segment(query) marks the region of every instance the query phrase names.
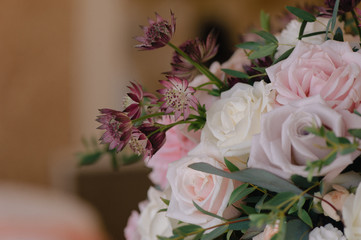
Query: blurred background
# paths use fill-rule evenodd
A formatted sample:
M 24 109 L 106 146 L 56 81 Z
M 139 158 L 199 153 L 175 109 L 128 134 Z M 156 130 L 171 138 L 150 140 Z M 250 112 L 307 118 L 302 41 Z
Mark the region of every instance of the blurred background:
M 38 0 L 1 0 L 0 5 L 0 180 L 4 185 L 10 183 L 15 186 L 23 186 L 27 188 L 61 192 L 88 206 L 99 229 L 108 239 L 123 239 L 123 229 L 131 210 L 137 208 L 138 202 L 146 198 L 146 192 L 150 183 L 147 177 L 149 170 L 140 164 L 121 168 L 119 172 L 114 172 L 107 159 L 89 167 L 79 167 L 75 153 L 83 150 L 81 138 L 99 137 L 101 133 L 95 129 L 98 125 L 95 121 L 99 108 L 110 108 L 119 109 L 129 81 L 135 81 L 143 84 L 147 90 L 154 91 L 157 86 L 156 81 L 163 78 L 161 72 L 170 70 L 169 62 L 172 54 L 170 47 L 147 52 L 140 52 L 132 47 L 137 43 L 132 37 L 143 34 L 138 25 L 147 25 L 147 17 L 154 18 L 155 11 L 166 19 L 170 18 L 170 8 L 176 14 L 177 22 L 176 36 L 171 42 L 178 44 L 196 36 L 205 36 L 213 26 L 220 31 L 221 51 L 220 62 L 230 55 L 242 35 L 259 27 L 259 14 L 261 9 L 271 14 L 273 23 L 277 23 L 278 16 L 285 12 L 283 6 L 316 1 L 265 0 L 103 0 L 60 0 L 56 1 Z M 0 200 L 0 216 L 4 207 L 11 211 L 11 199 L 6 204 Z M 0 198 L 13 195 L 0 190 Z M 27 194 L 16 197 L 26 199 Z M 14 191 L 20 190 L 14 187 Z

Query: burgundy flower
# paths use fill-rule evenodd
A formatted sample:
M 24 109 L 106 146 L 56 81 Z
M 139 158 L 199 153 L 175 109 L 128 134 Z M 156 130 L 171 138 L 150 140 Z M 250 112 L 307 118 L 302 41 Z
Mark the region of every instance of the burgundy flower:
M 205 63 L 216 55 L 218 50 L 218 46 L 216 44 L 216 37 L 213 31 L 208 35 L 205 43 L 201 41 L 197 38 L 193 40 L 189 40 L 178 47 L 183 51 L 194 61 L 198 63 Z M 172 67 L 172 71 L 166 74 L 173 75 L 191 80 L 197 75 L 199 74 L 198 70 L 189 62 L 181 56 L 176 52 L 175 52 L 173 56 L 172 63 L 171 62 Z
M 104 129 L 106 130 L 100 139 L 102 144 L 109 143 L 109 150 L 115 149 L 119 152 L 123 149 L 130 139 L 132 126 L 133 126 L 129 117 L 125 113 L 110 109 L 101 109 L 99 110 L 102 115 L 98 116 L 96 120 L 102 124 L 98 129 Z
M 361 0 L 340 0 L 339 9 L 340 12 L 349 12 L 353 10 L 360 2 Z M 335 4 L 336 0 L 325 0 L 325 5 L 330 8 L 333 9 Z
M 153 125 L 149 123 L 143 123 L 138 129 L 146 135 L 149 136 L 148 138 L 150 142 L 152 145 L 152 155 L 153 155 L 164 145 L 165 141 L 166 135 L 164 131 L 159 131 L 159 127 Z M 156 133 L 152 134 L 152 133 L 156 131 L 158 131 Z
M 140 117 L 141 113 L 141 100 L 142 102 L 144 96 L 143 91 L 141 85 L 131 82 L 131 85 L 133 86 L 128 86 L 131 92 L 127 93 L 128 97 L 130 98 L 130 102 L 124 103 L 125 107 L 124 112 L 127 112 L 129 117 L 132 119 L 135 119 Z
M 142 50 L 150 50 L 159 48 L 165 46 L 170 40 L 174 34 L 175 30 L 175 18 L 173 12 L 171 12 L 171 23 L 170 23 L 162 18 L 161 16 L 156 13 L 156 20 L 154 21 L 150 19 L 148 20 L 149 24 L 149 26 L 143 27 L 145 26 L 141 26 L 144 32 L 144 36 L 140 36 L 135 38 L 137 41 L 141 42 L 141 44 L 134 46 L 141 49 Z
M 182 79 L 172 76 L 174 77 L 168 77 L 168 81 L 160 80 L 160 82 L 165 88 L 157 91 L 164 96 L 158 101 L 163 102 L 161 108 L 164 112 L 168 114 L 174 112 L 175 120 L 176 120 L 183 114 L 184 119 L 188 118 L 190 111 L 190 107 L 197 108 L 198 101 L 192 94 L 196 91 L 192 87 L 188 87 L 188 82 L 186 79 Z
M 130 139 L 129 144 L 130 148 L 137 154 L 139 155 L 143 155 L 143 159 L 147 160 L 151 158 L 163 145 L 165 141 L 165 133 L 161 131 L 156 133 L 152 134 L 153 132 L 158 130 L 159 128 L 148 123 L 143 123 L 140 127 L 136 128 L 133 128 Z

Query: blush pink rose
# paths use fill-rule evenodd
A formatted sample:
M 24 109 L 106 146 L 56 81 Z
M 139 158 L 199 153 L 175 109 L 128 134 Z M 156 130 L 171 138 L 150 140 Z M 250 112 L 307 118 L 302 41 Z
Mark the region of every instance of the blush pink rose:
M 293 101 L 317 95 L 320 95 L 332 108 L 339 109 L 346 109 L 352 112 L 356 108 L 360 105 L 361 97 L 361 54 L 357 52 L 353 52 L 349 43 L 329 40 L 319 45 L 316 45 L 299 41 L 293 52 L 287 59 L 276 64 L 266 69 L 267 73 L 277 92 L 276 101 L 281 105 L 286 105 Z
M 226 169 L 226 167 L 223 163 L 223 159 L 220 154 L 214 146 L 208 146 L 201 143 L 185 157 L 170 164 L 167 176 L 172 192 L 170 202 L 167 213 L 168 217 L 188 223 L 199 225 L 205 228 L 219 224 L 221 220 L 204 214 L 197 210 L 193 203 L 193 201 L 205 210 L 221 216 L 226 208 L 228 203 L 229 198 L 234 188 L 232 180 L 218 176 L 194 170 L 188 167 L 191 164 L 199 162 L 205 162 L 221 169 Z
M 154 184 L 159 185 L 163 189 L 167 188 L 168 182 L 166 176 L 167 174 L 168 166 L 170 163 L 180 159 L 188 154 L 188 152 L 196 146 L 196 143 L 195 143 L 184 135 L 178 127 L 178 126 L 172 128 L 166 132 L 166 141 L 163 147 L 149 160 L 145 163 L 148 167 L 152 168 L 152 172 L 150 173 L 149 177 Z M 171 123 L 164 119 L 163 123 Z
M 318 137 L 305 131 L 305 127 L 311 126 L 315 124 L 319 127 L 323 126 L 333 131 L 339 137 L 348 137 L 352 142 L 352 138 L 348 134 L 347 130 L 351 128 L 361 128 L 361 121 L 360 117 L 346 110 L 342 110 L 338 111 L 332 108 L 319 96 L 303 99 L 293 102 L 288 105 L 282 106 L 264 114 L 261 119 L 261 133 L 253 137 L 252 145 L 248 163 L 248 167 L 264 169 L 284 178 L 289 178 L 291 175 L 296 174 L 306 177 L 308 173 L 305 169 L 307 161 L 314 161 L 323 158 L 329 154 L 330 150 L 325 148 L 326 144 L 323 138 Z M 323 167 L 320 173 L 315 172 L 316 175 L 322 176 L 326 176 L 326 180 L 331 180 L 336 176 L 354 160 L 357 156 L 357 151 L 352 154 L 339 155 L 330 165 Z

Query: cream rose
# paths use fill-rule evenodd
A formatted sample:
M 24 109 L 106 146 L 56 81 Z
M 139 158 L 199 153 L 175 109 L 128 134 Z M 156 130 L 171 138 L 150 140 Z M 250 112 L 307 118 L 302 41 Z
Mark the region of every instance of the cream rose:
M 356 194 L 350 194 L 347 198 L 344 205 L 343 204 L 342 212 L 343 220 L 345 228 L 344 229 L 345 234 L 348 240 L 357 240 L 361 239 L 361 185 L 360 183 L 356 191 Z
M 172 190 L 171 198 L 167 213 L 168 217 L 189 223 L 196 224 L 205 228 L 221 223 L 219 219 L 206 215 L 197 210 L 193 204 L 193 201 L 205 210 L 216 214 L 222 216 L 223 212 L 227 206 L 230 195 L 234 189 L 232 181 L 229 179 L 195 170 L 188 167 L 190 164 L 200 162 L 205 162 L 222 169 L 226 169 L 226 166 L 222 162 L 223 160 L 220 155 L 216 150 L 216 148 L 202 144 L 200 144 L 190 152 L 188 156 L 172 163 L 169 165 L 167 177 Z
M 137 225 L 137 231 L 140 236 L 141 240 L 158 240 L 157 235 L 162 236 L 172 236 L 172 229 L 171 220 L 167 217 L 165 212 L 159 212 L 159 210 L 167 207 L 161 199 L 161 197 L 168 199 L 168 193 L 159 191 L 152 187 L 150 187 L 148 191 L 148 202 L 141 207 L 141 211 Z
M 340 230 L 336 228 L 331 224 L 328 224 L 322 227 L 317 227 L 312 230 L 309 235 L 309 240 L 346 240 L 346 238 Z
M 349 137 L 347 129 L 361 127 L 360 117 L 345 110 L 341 111 L 337 111 L 329 107 L 318 95 L 314 97 L 303 99 L 275 109 L 267 113 L 262 116 L 261 124 L 262 131 L 260 134 L 253 137 L 251 152 L 249 157 L 248 166 L 252 168 L 259 168 L 264 169 L 284 178 L 289 178 L 291 175 L 296 174 L 306 177 L 308 173 L 305 169 L 307 161 L 314 161 L 323 158 L 329 154 L 330 150 L 325 148 L 326 144 L 323 138 L 318 137 L 305 131 L 305 127 L 311 126 L 315 125 L 319 127 L 323 126 L 333 131 L 339 137 Z M 321 176 L 326 176 L 326 180 L 333 179 L 357 157 L 357 151 L 356 153 L 345 155 L 339 155 L 329 166 L 324 166 L 320 172 L 313 173 Z
M 332 185 L 335 190 L 328 193 L 322 198 L 328 202 L 322 201 L 321 200 L 321 205 L 325 215 L 328 216 L 336 221 L 341 221 L 340 217 L 336 211 L 341 211 L 345 201 L 349 194 L 348 190 L 342 186 L 338 185 Z M 329 203 L 332 204 L 333 207 L 330 206 Z M 336 210 L 333 208 L 335 206 Z
M 207 119 L 205 127 L 202 132 L 201 142 L 209 142 L 217 146 L 224 157 L 240 157 L 249 153 L 251 145 L 252 136 L 255 134 L 260 132 L 260 122 L 261 114 L 267 112 L 272 108 L 273 98 L 270 85 L 266 84 L 263 82 L 256 82 L 253 87 L 247 84 L 239 83 L 235 85 L 232 89 L 222 93 L 220 100 L 216 101 L 207 112 Z
M 361 99 L 361 54 L 353 51 L 348 43 L 329 40 L 320 45 L 315 45 L 299 41 L 293 52 L 287 59 L 276 64 L 266 69 L 266 71 L 276 91 L 276 101 L 281 105 L 286 105 L 293 101 L 313 96 L 320 95 L 332 107 L 336 109 L 346 109 L 352 112 L 356 108 L 360 105 Z

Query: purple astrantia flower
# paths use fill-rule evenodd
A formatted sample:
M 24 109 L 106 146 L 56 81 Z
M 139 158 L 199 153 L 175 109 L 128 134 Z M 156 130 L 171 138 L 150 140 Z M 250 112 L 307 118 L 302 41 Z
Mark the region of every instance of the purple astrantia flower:
M 144 94 L 141 85 L 131 82 L 131 85 L 133 86 L 128 86 L 130 92 L 128 93 L 127 94 L 130 99 L 128 99 L 127 103 L 124 103 L 125 107 L 124 112 L 127 112 L 127 114 L 131 119 L 135 119 L 140 117 L 141 113 L 141 103 L 144 97 Z
M 353 10 L 360 2 L 361 0 L 340 0 L 339 8 L 339 12 L 349 12 Z M 336 0 L 325 0 L 325 5 L 330 8 L 333 9 L 335 5 Z
M 115 149 L 119 152 L 124 148 L 129 141 L 131 134 L 133 125 L 130 118 L 125 113 L 118 111 L 110 109 L 99 109 L 101 115 L 97 117 L 97 121 L 103 124 L 97 128 L 106 130 L 100 139 L 102 144 L 109 143 L 109 150 Z
M 175 18 L 173 12 L 171 12 L 171 23 L 165 20 L 159 15 L 156 13 L 156 21 L 149 19 L 149 26 L 141 26 L 144 32 L 144 36 L 141 36 L 134 38 L 138 41 L 142 43 L 134 46 L 143 50 L 150 50 L 159 48 L 165 46 L 170 40 L 174 34 L 175 30 Z
M 161 131 L 157 132 L 153 134 L 153 132 L 158 131 L 159 128 L 149 123 L 144 123 L 137 128 L 133 128 L 132 131 L 129 143 L 130 148 L 138 155 L 143 155 L 143 160 L 149 160 L 163 145 L 165 141 L 165 132 Z
M 205 42 L 201 41 L 197 38 L 193 40 L 189 40 L 178 47 L 184 52 L 194 61 L 198 63 L 205 63 L 216 55 L 218 50 L 218 45 L 216 45 L 216 37 L 213 30 L 208 36 Z M 191 80 L 197 75 L 199 74 L 198 70 L 188 61 L 181 56 L 176 52 L 175 52 L 171 63 L 172 67 L 172 71 L 167 74 L 173 75 Z
M 161 110 L 168 114 L 174 112 L 175 120 L 176 120 L 183 114 L 184 119 L 188 118 L 190 111 L 191 106 L 196 109 L 198 101 L 193 94 L 196 91 L 192 87 L 188 87 L 188 80 L 172 76 L 172 77 L 168 76 L 168 81 L 160 80 L 160 83 L 166 88 L 157 91 L 164 96 L 158 101 L 163 102 Z

